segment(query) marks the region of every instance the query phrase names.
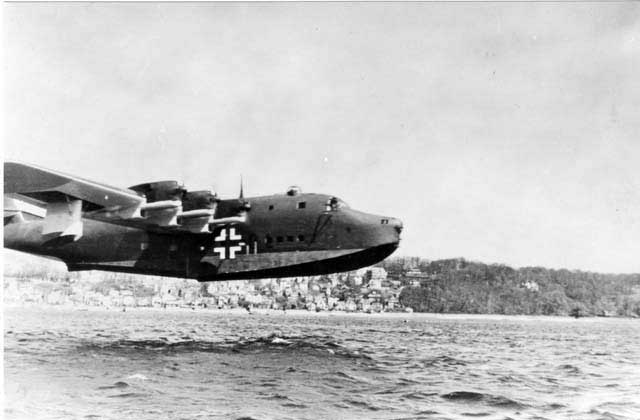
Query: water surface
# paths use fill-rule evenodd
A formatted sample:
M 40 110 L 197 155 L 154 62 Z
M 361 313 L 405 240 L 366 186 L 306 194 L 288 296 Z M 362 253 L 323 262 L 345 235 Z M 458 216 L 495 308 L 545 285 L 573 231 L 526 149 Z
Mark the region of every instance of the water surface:
M 354 419 L 640 419 L 640 321 L 631 319 L 583 319 L 532 317 L 404 315 L 344 315 L 270 312 L 250 315 L 242 312 L 137 310 L 128 312 L 50 308 L 9 308 L 5 310 L 5 419 Z

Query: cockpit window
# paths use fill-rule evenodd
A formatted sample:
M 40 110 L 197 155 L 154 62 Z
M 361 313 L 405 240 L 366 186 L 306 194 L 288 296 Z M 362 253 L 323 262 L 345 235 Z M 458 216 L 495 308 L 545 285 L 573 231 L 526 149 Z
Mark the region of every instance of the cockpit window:
M 342 200 L 336 197 L 331 197 L 327 202 L 325 207 L 326 211 L 336 211 L 339 209 L 349 208 L 348 204 Z

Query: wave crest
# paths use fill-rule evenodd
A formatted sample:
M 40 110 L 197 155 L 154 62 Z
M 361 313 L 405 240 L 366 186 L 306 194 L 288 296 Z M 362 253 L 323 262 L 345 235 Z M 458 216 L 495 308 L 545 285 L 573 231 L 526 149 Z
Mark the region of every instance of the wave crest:
M 455 391 L 453 392 L 441 395 L 442 398 L 452 401 L 473 402 L 477 402 L 484 403 L 491 406 L 497 407 L 519 409 L 526 407 L 527 405 L 503 396 L 489 394 L 469 391 Z
M 329 337 L 307 336 L 288 336 L 274 333 L 266 336 L 252 337 L 246 337 L 221 341 L 211 341 L 195 339 L 184 337 L 174 340 L 163 337 L 156 339 L 121 339 L 113 341 L 83 343 L 78 350 L 85 351 L 140 353 L 188 353 L 192 352 L 219 353 L 250 353 L 286 351 L 311 353 L 322 356 L 358 359 L 371 359 L 371 357 L 362 350 L 349 348 L 334 341 Z

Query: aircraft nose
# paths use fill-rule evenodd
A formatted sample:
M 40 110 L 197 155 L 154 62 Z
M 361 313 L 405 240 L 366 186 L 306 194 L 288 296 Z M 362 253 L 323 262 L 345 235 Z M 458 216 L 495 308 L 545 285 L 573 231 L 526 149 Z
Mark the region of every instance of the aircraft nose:
M 393 218 L 390 222 L 390 223 L 395 229 L 399 236 L 401 233 L 403 229 L 403 224 L 401 220 Z
M 397 243 L 400 239 L 400 235 L 403 229 L 403 224 L 401 220 L 396 218 L 383 218 L 380 223 L 385 226 L 385 230 L 389 233 L 389 228 L 393 228 L 392 232 L 395 231 L 395 240 Z

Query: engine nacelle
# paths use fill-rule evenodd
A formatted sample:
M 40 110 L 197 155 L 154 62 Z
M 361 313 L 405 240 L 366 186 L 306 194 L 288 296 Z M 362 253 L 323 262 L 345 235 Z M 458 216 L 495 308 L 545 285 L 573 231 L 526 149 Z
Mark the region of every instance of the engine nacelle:
M 156 182 L 153 182 L 136 185 L 128 188 L 146 197 L 147 203 L 158 202 L 156 201 L 178 200 L 182 200 L 186 190 L 176 181 L 160 181 Z
M 204 191 L 194 191 L 186 192 L 182 200 L 183 204 L 183 210 L 186 211 L 204 209 L 215 209 L 217 204 L 219 200 L 216 194 L 206 190 Z

